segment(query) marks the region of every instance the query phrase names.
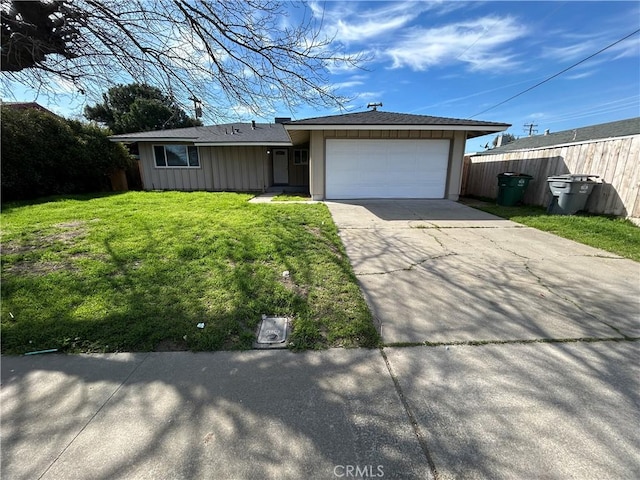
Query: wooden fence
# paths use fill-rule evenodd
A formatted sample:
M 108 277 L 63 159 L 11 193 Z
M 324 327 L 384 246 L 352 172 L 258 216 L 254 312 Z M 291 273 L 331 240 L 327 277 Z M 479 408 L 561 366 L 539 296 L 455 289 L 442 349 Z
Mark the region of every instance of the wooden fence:
M 515 172 L 528 174 L 534 177 L 526 190 L 523 203 L 531 205 L 547 206 L 552 198 L 547 185 L 547 177 L 569 173 L 598 175 L 602 183 L 594 188 L 585 209 L 591 213 L 608 214 L 629 217 L 640 217 L 640 135 L 633 136 L 605 139 L 527 150 L 514 151 L 497 154 L 473 155 L 465 158 L 463 175 L 462 194 L 484 197 L 496 198 L 498 193 L 497 174 L 505 172 Z

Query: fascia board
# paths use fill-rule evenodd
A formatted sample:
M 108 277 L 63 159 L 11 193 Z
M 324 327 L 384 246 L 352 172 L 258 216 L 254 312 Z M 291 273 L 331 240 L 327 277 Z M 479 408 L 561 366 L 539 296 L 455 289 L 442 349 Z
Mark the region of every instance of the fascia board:
M 452 131 L 482 131 L 499 132 L 508 129 L 510 125 L 500 126 L 493 126 L 487 125 L 483 126 L 469 125 L 399 125 L 396 124 L 392 125 L 285 125 L 285 129 L 290 130 L 429 130 Z
M 273 146 L 275 147 L 280 146 L 284 147 L 293 146 L 291 142 L 232 142 L 195 142 L 194 145 L 199 146 L 205 147 L 226 146 Z
M 137 137 L 109 137 L 109 140 L 116 142 L 147 142 L 151 143 L 164 142 L 189 142 L 194 143 L 197 137 L 179 137 L 181 138 L 173 137 L 143 137 L 145 138 Z

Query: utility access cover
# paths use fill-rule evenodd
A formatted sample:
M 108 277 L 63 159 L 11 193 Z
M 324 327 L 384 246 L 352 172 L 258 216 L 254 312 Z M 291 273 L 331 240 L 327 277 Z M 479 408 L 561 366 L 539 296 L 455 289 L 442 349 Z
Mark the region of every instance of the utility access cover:
M 284 317 L 271 317 L 263 315 L 262 320 L 258 328 L 257 339 L 254 344 L 254 348 L 282 348 L 286 347 L 286 341 L 288 333 L 288 318 Z

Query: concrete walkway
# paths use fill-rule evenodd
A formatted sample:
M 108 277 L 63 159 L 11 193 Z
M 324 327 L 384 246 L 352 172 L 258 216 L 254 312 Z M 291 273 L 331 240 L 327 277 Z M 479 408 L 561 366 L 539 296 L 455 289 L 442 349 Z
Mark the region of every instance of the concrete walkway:
M 330 204 L 358 277 L 382 327 L 385 341 L 407 338 L 432 345 L 310 352 L 266 351 L 200 353 L 191 352 L 1 357 L 1 479 L 322 479 L 353 478 L 434 479 L 640 479 L 640 343 L 630 337 L 638 334 L 638 264 L 528 229 L 450 202 L 387 203 L 378 205 Z M 425 298 L 420 306 L 406 300 L 406 294 Z M 472 340 L 473 345 L 453 345 L 460 340 Z M 577 341 L 556 343 L 566 337 Z
M 435 347 L 386 348 L 383 355 L 379 350 L 335 350 L 297 354 L 284 351 L 194 353 L 190 352 L 2 358 L 2 384 L 1 477 L 9 479 L 317 479 L 352 478 L 430 479 L 484 478 L 497 479 L 640 479 L 639 386 L 640 343 L 627 341 L 559 344 L 525 344 Z

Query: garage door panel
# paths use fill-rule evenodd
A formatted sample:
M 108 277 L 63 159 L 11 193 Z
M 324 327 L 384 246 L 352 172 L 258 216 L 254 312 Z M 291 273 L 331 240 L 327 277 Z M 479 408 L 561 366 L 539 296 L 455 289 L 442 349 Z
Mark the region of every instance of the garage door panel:
M 444 198 L 450 140 L 362 140 L 328 139 L 326 147 L 326 197 L 330 199 L 371 198 Z

